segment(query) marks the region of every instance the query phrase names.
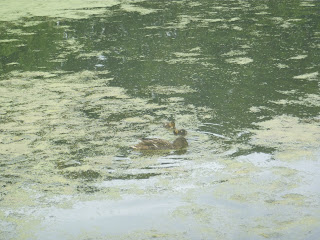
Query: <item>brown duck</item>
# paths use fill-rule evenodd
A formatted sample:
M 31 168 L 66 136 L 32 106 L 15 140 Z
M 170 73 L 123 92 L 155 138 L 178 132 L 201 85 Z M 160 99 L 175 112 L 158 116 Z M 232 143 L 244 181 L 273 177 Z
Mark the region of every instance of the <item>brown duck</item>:
M 155 138 L 153 139 L 142 139 L 142 141 L 136 145 L 132 147 L 133 149 L 140 150 L 169 150 L 186 148 L 188 145 L 188 143 L 184 137 L 179 137 L 172 143 L 171 143 L 165 140 Z

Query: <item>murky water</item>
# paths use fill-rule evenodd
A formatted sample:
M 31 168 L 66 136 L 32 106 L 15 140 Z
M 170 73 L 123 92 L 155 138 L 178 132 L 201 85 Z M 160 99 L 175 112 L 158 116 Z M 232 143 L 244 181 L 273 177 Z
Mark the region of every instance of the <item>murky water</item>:
M 0 239 L 87 239 L 317 239 L 320 233 L 320 97 L 319 93 L 320 31 L 320 2 L 315 0 L 271 1 L 119 1 L 44 1 L 36 0 L 19 2 L 2 0 L 0 11 Z M 188 148 L 182 151 L 140 152 L 130 149 L 143 137 L 156 137 L 173 141 L 175 136 L 161 125 L 170 120 L 175 120 L 177 127 L 187 129 Z

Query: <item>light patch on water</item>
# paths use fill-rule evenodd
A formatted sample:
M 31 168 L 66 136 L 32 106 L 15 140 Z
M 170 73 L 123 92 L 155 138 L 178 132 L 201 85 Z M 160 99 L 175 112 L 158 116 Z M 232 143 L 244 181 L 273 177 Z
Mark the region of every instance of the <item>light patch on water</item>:
M 282 28 L 289 28 L 293 26 L 293 24 L 289 23 L 291 22 L 285 21 L 284 23 L 280 25 Z
M 271 20 L 272 20 L 281 27 L 286 29 L 294 26 L 295 25 L 291 22 L 294 22 L 301 21 L 301 19 L 288 19 L 286 20 L 281 17 L 272 17 Z
M 265 4 L 260 4 L 254 7 L 253 8 L 253 9 L 258 10 L 268 10 L 269 8 L 269 6 Z
M 166 27 L 169 28 L 177 29 L 181 29 L 185 28 L 192 22 L 196 22 L 200 19 L 196 16 L 185 15 L 181 15 L 179 16 L 178 17 L 178 21 L 176 22 L 168 23 Z
M 1 41 L 0 39 L 0 43 L 9 43 L 19 41 L 18 39 L 2 39 Z
M 300 6 L 307 7 L 315 7 L 315 4 L 312 3 L 312 1 L 302 1 L 300 4 Z
M 299 55 L 289 58 L 291 60 L 297 60 L 304 59 L 309 56 L 307 55 Z
M 242 31 L 243 29 L 243 28 L 238 26 L 234 26 L 231 28 L 238 31 Z
M 210 23 L 223 22 L 226 20 L 218 18 L 214 18 L 212 19 L 201 19 L 201 22 L 206 23 Z
M 271 17 L 270 19 L 276 22 L 277 23 L 279 23 L 283 21 L 283 18 L 281 17 Z
M 253 153 L 245 156 L 241 156 L 237 158 L 239 161 L 243 161 L 245 162 L 247 161 L 253 163 L 254 165 L 261 166 L 268 166 L 269 164 L 268 162 L 273 159 L 271 154 L 261 153 Z
M 280 63 L 276 65 L 279 69 L 282 69 L 289 68 L 289 66 L 285 64 Z
M 229 63 L 237 64 L 242 65 L 248 64 L 254 61 L 253 60 L 253 59 L 246 57 L 241 57 L 237 58 L 227 59 L 226 61 Z
M 181 102 L 185 101 L 185 99 L 181 97 L 170 97 L 169 99 L 168 97 L 168 102 Z
M 7 66 L 11 66 L 20 65 L 20 63 L 16 62 L 12 62 L 5 65 Z
M 284 90 L 286 91 L 280 90 L 278 90 L 276 91 L 282 94 L 289 95 L 295 94 L 297 91 L 295 90 Z
M 306 73 L 301 75 L 295 76 L 292 78 L 297 79 L 310 80 L 314 80 L 318 79 L 318 77 L 319 73 L 317 72 L 314 72 L 310 73 Z
M 256 106 L 251 106 L 253 107 L 250 107 L 249 111 L 253 113 L 256 113 L 261 112 L 261 108 Z
M 109 51 L 92 51 L 90 52 L 83 52 L 78 54 L 76 58 L 79 58 L 88 59 L 96 57 L 96 58 L 100 58 L 100 56 L 102 56 L 112 53 Z
M 200 53 L 192 53 L 194 52 L 189 53 L 179 52 L 175 52 L 174 55 L 176 55 L 178 57 L 195 57 L 201 55 Z M 196 49 L 192 49 L 193 51 Z
M 142 15 L 145 15 L 153 13 L 157 11 L 158 10 L 152 9 L 143 8 L 143 7 L 131 4 L 121 4 L 121 8 L 125 11 L 130 12 L 136 12 Z
M 319 149 L 320 135 L 320 126 L 313 124 L 300 122 L 299 118 L 283 115 L 270 120 L 263 122 L 257 123 L 255 124 L 261 128 L 258 130 L 251 130 L 256 135 L 251 139 L 252 143 L 263 146 L 267 147 L 276 148 L 277 150 L 276 158 L 286 161 L 292 161 L 300 159 L 316 159 L 316 154 L 315 150 Z
M 12 1 L 8 0 L 4 0 L 1 4 L 2 4 L 0 11 L 0 17 L 1 21 L 14 21 L 24 17 L 33 17 L 37 16 L 44 17 L 65 18 L 80 19 L 87 18 L 93 15 L 106 13 L 106 7 L 111 7 L 120 3 L 116 0 L 101 1 L 81 0 L 60 1 L 62 0 L 54 1 L 52 0 L 44 2 L 40 0 L 35 0 L 29 1 L 25 0 L 17 2 Z
M 190 49 L 190 52 L 200 52 L 201 51 L 201 47 L 197 47 Z
M 239 46 L 243 49 L 250 49 L 252 47 L 250 45 L 246 44 L 242 45 Z
M 270 101 L 270 102 L 281 105 L 296 105 L 313 106 L 320 106 L 320 96 L 315 94 L 307 94 L 306 96 L 300 97 L 299 96 L 298 100 L 289 100 L 283 99 L 276 101 Z
M 181 86 L 163 86 L 157 85 L 159 86 L 153 86 L 149 88 L 149 91 L 151 91 L 158 94 L 170 95 L 173 94 L 184 94 L 196 92 L 195 90 L 190 87 L 185 85 Z
M 271 13 L 264 11 L 255 13 L 257 15 L 269 15 Z
M 170 64 L 178 64 L 182 63 L 183 65 L 183 63 L 188 64 L 193 64 L 197 62 L 198 60 L 197 58 L 193 58 L 191 57 L 187 58 L 183 57 L 185 58 L 178 58 L 167 60 L 166 62 Z
M 147 123 L 151 121 L 153 121 L 154 117 L 147 115 L 145 115 L 141 117 L 131 117 L 123 119 L 124 122 L 129 123 Z
M 166 60 L 166 62 L 170 64 L 183 63 L 190 64 L 198 62 L 200 59 L 198 56 L 199 56 L 202 54 L 199 52 L 200 50 L 201 49 L 197 47 L 197 48 L 190 49 L 188 52 L 178 52 L 172 53 L 176 56 L 174 58 L 173 56 L 170 60 Z
M 198 21 L 198 26 L 200 27 L 204 27 L 208 28 L 209 31 L 214 32 L 216 29 L 211 26 L 222 26 L 220 25 L 227 21 L 226 20 L 221 18 L 204 18 L 201 16 L 199 16 Z M 212 16 L 216 15 L 216 13 L 212 13 Z
M 222 54 L 222 56 L 229 56 L 229 57 L 242 55 L 246 55 L 247 53 L 246 51 L 238 50 L 232 50 L 226 53 Z
M 229 18 L 229 22 L 233 22 L 241 20 L 241 18 L 237 17 L 235 17 L 230 19 Z
M 184 2 L 186 1 L 177 1 L 177 2 L 181 2 L 182 3 L 183 2 L 183 4 L 187 4 L 191 7 L 195 7 L 202 6 L 202 3 L 195 1 L 190 2 L 188 1 Z

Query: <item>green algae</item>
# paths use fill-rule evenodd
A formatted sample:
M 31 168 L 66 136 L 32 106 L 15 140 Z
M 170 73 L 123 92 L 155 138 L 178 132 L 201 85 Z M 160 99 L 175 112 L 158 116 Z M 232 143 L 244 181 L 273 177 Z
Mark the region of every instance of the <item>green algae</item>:
M 295 79 L 312 80 L 316 80 L 319 78 L 317 78 L 319 74 L 318 72 L 314 72 L 310 73 L 307 73 L 300 75 L 292 77 Z
M 184 85 L 182 86 L 175 86 L 177 87 L 169 86 L 155 86 L 149 87 L 149 91 L 151 92 L 151 91 L 158 94 L 170 95 L 173 94 L 185 94 L 189 93 L 196 92 L 195 90 L 190 88 L 189 86 Z
M 225 60 L 229 63 L 232 63 L 242 65 L 248 64 L 254 61 L 252 60 L 254 59 L 252 59 L 248 57 L 240 57 L 236 58 L 229 59 Z
M 84 181 L 102 181 L 98 179 L 120 179 L 119 172 L 126 179 L 139 178 L 139 173 L 132 175 L 130 173 L 124 174 L 115 169 L 130 165 L 130 168 L 145 168 L 151 165 L 155 165 L 157 161 L 156 157 L 150 161 L 148 158 L 142 159 L 139 155 L 131 157 L 133 162 L 127 161 L 116 163 L 111 156 L 116 154 L 123 149 L 127 149 L 136 142 L 139 136 L 158 135 L 167 138 L 174 139 L 173 135 L 160 127 L 165 120 L 156 120 L 162 116 L 166 116 L 184 110 L 186 106 L 180 105 L 180 101 L 172 101 L 167 109 L 143 99 L 131 98 L 124 89 L 107 85 L 113 78 L 98 78 L 96 73 L 87 71 L 77 73 L 15 72 L 10 73 L 10 78 L 0 83 L 11 91 L 2 91 L 3 111 L 13 112 L 6 115 L 8 122 L 1 125 L 1 150 L 9 160 L 14 157 L 24 156 L 26 162 L 32 161 L 32 171 L 37 172 L 37 188 L 54 193 L 72 194 L 77 190 L 76 186 Z M 192 106 L 188 106 L 193 114 L 180 114 L 175 118 L 180 127 L 192 128 L 201 122 L 197 119 L 201 116 L 199 110 L 206 114 L 212 110 L 204 108 L 198 110 Z M 195 91 L 185 86 L 175 88 L 161 87 L 153 89 L 158 93 L 173 94 L 183 94 Z M 173 175 L 172 169 L 159 169 L 153 173 L 149 173 L 144 176 L 148 178 L 168 172 Z M 153 115 L 141 115 L 137 113 L 150 108 L 154 113 Z M 117 171 L 111 174 L 102 170 L 106 165 Z M 17 171 L 14 164 L 12 166 L 10 171 Z M 178 174 L 183 169 L 175 168 Z M 23 179 L 34 181 L 22 175 Z M 138 112 L 132 115 L 132 111 Z
M 246 55 L 247 53 L 246 51 L 240 50 L 233 50 L 226 53 L 222 55 L 225 56 L 229 56 L 229 57 L 242 55 Z
M 299 55 L 295 56 L 288 59 L 294 60 L 298 60 L 306 58 L 308 55 Z M 308 78 L 308 75 L 307 76 Z
M 258 126 L 262 128 L 259 130 L 253 130 L 254 135 L 252 142 L 256 144 L 268 147 L 276 147 L 278 151 L 277 152 L 277 157 L 286 161 L 301 159 L 303 156 L 309 159 L 316 159 L 316 154 L 315 150 L 319 147 L 320 129 L 318 125 L 310 123 L 306 123 L 300 122 L 298 118 L 285 115 L 283 115 L 268 121 L 257 123 L 257 127 Z
M 0 12 L 1 20 L 4 21 L 14 21 L 24 17 L 31 17 L 38 16 L 45 17 L 64 18 L 81 19 L 90 17 L 91 15 L 102 14 L 106 12 L 105 8 L 114 6 L 120 3 L 117 1 L 109 1 L 105 2 L 99 1 L 92 1 L 88 0 L 84 1 L 74 0 L 66 2 L 67 1 L 47 1 L 46 3 L 36 0 L 31 1 L 21 2 L 18 3 L 10 1 L 4 1 Z
M 275 101 L 270 101 L 270 102 L 281 105 L 297 105 L 312 106 L 316 106 L 316 107 L 320 106 L 320 96 L 316 94 L 307 94 L 306 96 L 300 97 L 296 100 L 289 100 L 283 99 Z
M 2 39 L 4 40 L 0 40 L 0 43 L 7 43 L 19 41 L 18 39 Z
M 148 14 L 155 13 L 156 11 L 155 9 L 151 9 L 143 8 L 143 7 L 131 4 L 121 4 L 121 8 L 125 11 L 130 12 L 136 12 L 142 15 L 146 15 Z

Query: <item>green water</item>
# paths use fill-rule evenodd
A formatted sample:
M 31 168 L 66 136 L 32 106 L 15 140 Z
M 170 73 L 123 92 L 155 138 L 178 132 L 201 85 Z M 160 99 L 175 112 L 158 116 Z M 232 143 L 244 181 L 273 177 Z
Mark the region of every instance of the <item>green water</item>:
M 0 239 L 216 239 L 317 239 L 320 233 L 320 193 L 319 189 L 320 153 L 320 97 L 319 93 L 320 31 L 320 2 L 311 0 L 273 1 L 134 1 L 127 0 L 93 1 L 18 1 L 1 0 L 0 14 Z M 133 151 L 131 147 L 144 137 L 158 137 L 172 142 L 176 137 L 161 125 L 170 120 L 176 121 L 176 126 L 187 130 L 188 149 L 178 151 L 152 152 Z

